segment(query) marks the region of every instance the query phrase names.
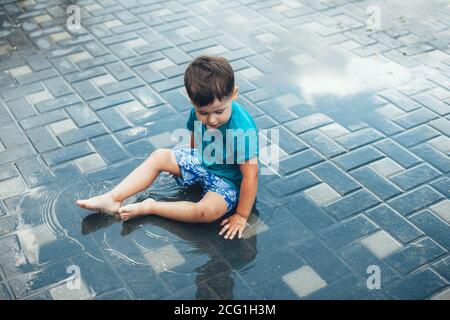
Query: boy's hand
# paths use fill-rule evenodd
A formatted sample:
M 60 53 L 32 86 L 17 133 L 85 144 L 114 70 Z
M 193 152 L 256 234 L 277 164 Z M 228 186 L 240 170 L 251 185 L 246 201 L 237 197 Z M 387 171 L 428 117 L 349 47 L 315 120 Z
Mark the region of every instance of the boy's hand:
M 237 232 L 238 234 L 238 238 L 242 238 L 242 236 L 243 232 L 247 225 L 247 218 L 244 217 L 237 213 L 236 213 L 229 217 L 230 218 L 224 219 L 221 223 L 221 225 L 224 226 L 219 233 L 219 235 L 221 235 L 226 231 L 227 231 L 224 237 L 226 239 L 230 238 L 228 239 L 232 240 L 236 234 Z

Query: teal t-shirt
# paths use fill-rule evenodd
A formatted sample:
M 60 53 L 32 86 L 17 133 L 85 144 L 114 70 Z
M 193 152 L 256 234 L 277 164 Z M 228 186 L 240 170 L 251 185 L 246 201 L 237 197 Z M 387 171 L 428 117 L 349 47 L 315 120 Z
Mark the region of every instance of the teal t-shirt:
M 194 137 L 198 150 L 198 157 L 201 162 L 209 171 L 225 180 L 239 191 L 242 180 L 242 176 L 239 165 L 245 161 L 259 156 L 259 147 L 258 130 L 250 113 L 237 103 L 233 101 L 231 115 L 228 121 L 215 130 L 209 130 L 198 120 L 194 108 L 192 108 L 188 119 L 186 125 L 188 129 L 194 132 Z

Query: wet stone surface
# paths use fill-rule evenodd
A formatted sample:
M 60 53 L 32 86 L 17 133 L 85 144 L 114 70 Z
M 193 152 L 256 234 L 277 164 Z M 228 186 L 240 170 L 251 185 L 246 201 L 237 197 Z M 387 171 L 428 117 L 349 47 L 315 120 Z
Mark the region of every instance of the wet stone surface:
M 405 2 L 397 0 L 379 4 L 380 24 L 371 24 L 367 11 L 370 1 L 149 1 L 78 1 L 81 12 L 81 30 L 68 30 L 66 24 L 66 2 L 4 1 L 0 1 L 0 299 L 430 299 L 448 299 L 450 287 L 449 158 L 450 146 L 450 4 L 442 0 Z M 257 200 L 244 239 L 229 241 L 218 235 L 220 221 L 208 224 L 188 224 L 147 216 L 123 223 L 114 218 L 75 207 L 74 201 L 108 191 L 157 148 L 173 146 L 171 131 L 184 127 L 190 106 L 183 84 L 183 73 L 190 60 L 203 53 L 224 55 L 234 67 L 240 94 L 238 101 L 253 115 L 259 127 L 278 130 L 279 163 L 261 159 L 261 169 L 273 174 L 260 176 Z M 161 175 L 150 188 L 127 201 L 141 201 L 149 196 L 166 201 L 199 200 L 200 188 L 180 189 L 169 175 Z M 381 289 L 369 289 L 366 282 L 368 266 L 381 269 Z M 273 139 L 268 130 L 266 139 Z

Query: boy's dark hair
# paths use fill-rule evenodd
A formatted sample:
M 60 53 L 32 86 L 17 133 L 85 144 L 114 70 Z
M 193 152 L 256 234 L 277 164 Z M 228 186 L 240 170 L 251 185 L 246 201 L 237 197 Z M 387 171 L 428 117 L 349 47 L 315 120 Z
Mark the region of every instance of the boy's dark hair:
M 187 92 L 191 100 L 197 108 L 209 105 L 214 102 L 215 97 L 216 98 L 221 101 L 229 97 L 233 93 L 234 87 L 234 73 L 232 68 L 228 61 L 222 57 L 206 55 L 203 55 L 198 57 L 190 63 L 185 72 L 184 81 Z

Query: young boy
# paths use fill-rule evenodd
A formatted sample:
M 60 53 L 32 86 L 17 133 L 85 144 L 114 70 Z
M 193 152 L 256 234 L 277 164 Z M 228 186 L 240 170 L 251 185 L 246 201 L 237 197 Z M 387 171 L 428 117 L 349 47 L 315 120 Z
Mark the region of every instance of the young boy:
M 230 213 L 221 223 L 222 228 L 219 234 L 230 240 L 237 235 L 241 238 L 256 197 L 258 181 L 258 162 L 259 148 L 257 128 L 250 114 L 234 101 L 238 95 L 238 89 L 235 85 L 233 69 L 225 58 L 213 56 L 200 56 L 189 65 L 184 76 L 185 86 L 193 107 L 186 125 L 190 132 L 190 147 L 175 147 L 171 149 L 157 149 L 138 167 L 110 192 L 85 200 L 78 200 L 77 204 L 83 208 L 105 212 L 111 214 L 119 214 L 122 220 L 126 220 L 143 215 L 153 214 L 180 221 L 191 222 L 212 222 Z M 182 201 L 174 202 L 166 202 L 149 199 L 142 202 L 122 206 L 123 201 L 134 194 L 148 188 L 157 177 L 162 170 L 173 175 L 178 185 L 186 187 L 200 181 L 203 192 L 202 199 L 197 202 Z

